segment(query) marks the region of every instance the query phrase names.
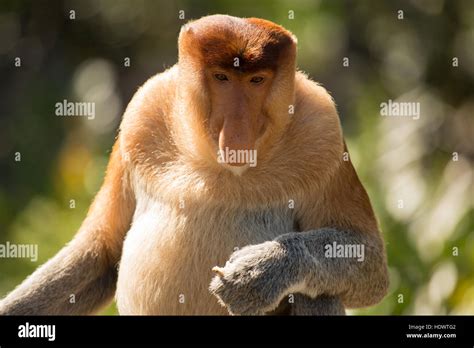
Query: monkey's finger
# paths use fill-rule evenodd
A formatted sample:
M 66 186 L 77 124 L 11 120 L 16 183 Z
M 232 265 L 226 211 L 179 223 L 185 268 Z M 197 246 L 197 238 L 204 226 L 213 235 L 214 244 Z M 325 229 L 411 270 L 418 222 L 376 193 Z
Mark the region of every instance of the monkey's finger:
M 223 277 L 224 275 L 224 269 L 220 267 L 216 266 L 215 265 L 212 269 L 212 271 Z

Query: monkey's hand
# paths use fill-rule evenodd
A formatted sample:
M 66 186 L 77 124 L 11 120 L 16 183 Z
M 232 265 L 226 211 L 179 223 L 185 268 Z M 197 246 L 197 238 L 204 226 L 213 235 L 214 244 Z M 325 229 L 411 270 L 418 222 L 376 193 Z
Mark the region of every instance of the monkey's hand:
M 211 282 L 210 290 L 218 299 L 221 304 L 226 307 L 231 315 L 260 315 L 274 310 L 285 296 L 292 292 L 303 279 L 303 275 L 297 262 L 302 259 L 304 251 L 299 248 L 290 247 L 277 239 L 259 244 L 247 246 L 234 252 L 223 268 L 214 266 L 213 271 L 217 273 Z

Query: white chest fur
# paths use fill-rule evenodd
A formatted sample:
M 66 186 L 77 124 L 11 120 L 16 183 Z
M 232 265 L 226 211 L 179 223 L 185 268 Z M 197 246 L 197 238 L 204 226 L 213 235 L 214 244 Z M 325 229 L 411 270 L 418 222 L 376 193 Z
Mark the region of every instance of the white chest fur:
M 148 199 L 138 201 L 132 226 L 127 235 L 120 264 L 117 291 L 117 305 L 121 314 L 154 314 L 158 315 L 191 314 L 226 314 L 225 310 L 208 291 L 208 286 L 213 276 L 212 267 L 216 265 L 224 265 L 234 248 L 270 240 L 281 234 L 293 231 L 293 211 L 285 205 L 258 212 L 248 211 L 228 211 L 225 206 L 211 208 L 204 204 L 191 208 L 172 208 L 166 204 Z

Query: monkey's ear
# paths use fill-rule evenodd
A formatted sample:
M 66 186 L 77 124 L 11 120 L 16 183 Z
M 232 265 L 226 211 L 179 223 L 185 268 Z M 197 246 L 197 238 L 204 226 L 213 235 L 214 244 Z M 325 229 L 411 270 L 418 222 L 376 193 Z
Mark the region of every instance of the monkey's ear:
M 193 35 L 194 33 L 193 27 L 192 26 L 192 22 L 190 22 L 182 26 L 178 37 L 178 45 L 180 49 L 186 36 Z
M 292 33 L 288 31 L 287 30 L 287 34 L 290 38 L 292 42 L 295 47 L 298 45 L 298 40 L 296 36 Z
M 180 61 L 187 56 L 189 57 L 194 55 L 198 50 L 194 49 L 197 43 L 197 34 L 196 29 L 193 25 L 194 21 L 187 23 L 183 25 L 180 31 L 178 39 L 178 52 Z
M 192 22 L 190 22 L 182 26 L 179 36 L 181 37 L 183 35 L 192 35 L 194 32 L 193 25 L 192 27 Z

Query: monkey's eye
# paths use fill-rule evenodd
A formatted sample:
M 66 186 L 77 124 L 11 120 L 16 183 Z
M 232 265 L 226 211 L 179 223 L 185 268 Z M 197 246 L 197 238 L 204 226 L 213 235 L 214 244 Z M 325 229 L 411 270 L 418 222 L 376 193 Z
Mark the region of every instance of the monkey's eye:
M 226 75 L 224 74 L 218 73 L 214 75 L 215 78 L 220 81 L 227 81 L 228 79 Z
M 252 83 L 259 84 L 259 83 L 263 82 L 264 78 L 260 76 L 255 76 L 249 81 Z

